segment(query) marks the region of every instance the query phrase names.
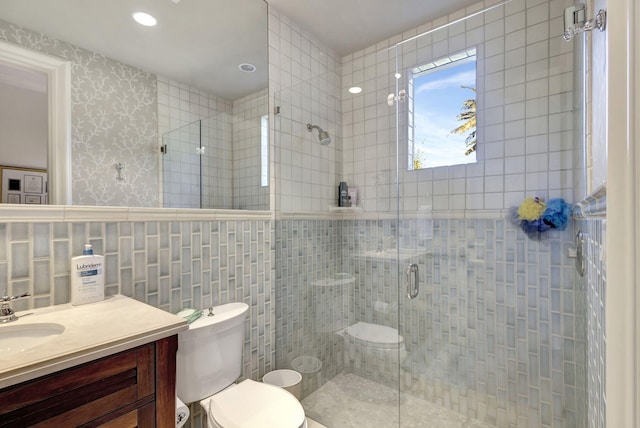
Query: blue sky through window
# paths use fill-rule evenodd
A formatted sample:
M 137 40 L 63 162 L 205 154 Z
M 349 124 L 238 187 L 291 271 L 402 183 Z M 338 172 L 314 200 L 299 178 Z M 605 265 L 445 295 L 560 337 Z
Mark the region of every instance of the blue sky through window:
M 461 113 L 464 100 L 476 98 L 475 92 L 461 86 L 476 87 L 476 64 L 474 56 L 474 61 L 463 61 L 459 64 L 453 64 L 446 67 L 437 68 L 414 79 L 414 145 L 415 153 L 420 159 L 422 168 L 426 168 L 449 165 L 472 163 L 476 161 L 475 151 L 466 157 L 465 152 L 467 133 L 459 135 L 450 132 L 465 122 L 457 120 L 457 115 Z

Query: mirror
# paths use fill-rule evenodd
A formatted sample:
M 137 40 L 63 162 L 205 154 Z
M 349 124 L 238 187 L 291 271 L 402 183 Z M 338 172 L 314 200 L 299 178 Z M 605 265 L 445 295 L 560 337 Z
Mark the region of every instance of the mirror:
M 61 200 L 80 205 L 240 209 L 269 209 L 268 159 L 268 115 L 267 4 L 262 0 L 118 0 L 3 0 L 0 4 L 0 41 L 68 64 L 69 116 L 64 118 L 64 102 L 49 110 L 49 142 L 56 131 L 69 141 L 69 168 L 59 161 L 61 145 L 49 149 L 48 168 L 52 203 Z M 0 133 L 0 166 L 30 168 L 29 161 L 16 165 L 5 155 L 21 147 L 20 137 L 4 138 Z M 132 14 L 140 11 L 154 15 L 158 25 L 146 27 L 134 22 Z M 25 63 L 16 64 L 0 55 L 0 73 L 8 66 L 29 74 L 35 72 Z M 58 117 L 68 121 L 69 135 L 51 128 Z M 50 106 L 58 83 L 64 86 L 64 79 L 48 78 Z M 70 176 L 70 189 L 64 191 L 64 174 Z M 68 199 L 54 197 L 55 193 L 68 194 Z

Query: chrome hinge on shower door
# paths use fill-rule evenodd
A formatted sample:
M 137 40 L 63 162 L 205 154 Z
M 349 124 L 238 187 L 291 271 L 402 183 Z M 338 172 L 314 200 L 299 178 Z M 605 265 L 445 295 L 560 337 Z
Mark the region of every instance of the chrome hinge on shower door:
M 393 93 L 389 94 L 387 100 L 388 106 L 392 107 L 396 101 L 400 102 L 404 102 L 406 100 L 407 96 L 406 90 L 402 89 L 402 91 L 401 89 L 396 97 Z
M 591 31 L 595 29 L 602 31 L 606 31 L 606 26 L 607 16 L 606 11 L 602 9 L 591 19 L 586 19 L 586 6 L 583 4 L 579 4 L 565 8 L 564 13 L 564 29 L 563 36 L 564 40 L 569 41 L 576 35 L 586 31 Z
M 406 271 L 407 291 L 407 295 L 409 299 L 413 299 L 417 297 L 419 292 L 419 269 L 417 264 L 413 263 L 408 265 Z

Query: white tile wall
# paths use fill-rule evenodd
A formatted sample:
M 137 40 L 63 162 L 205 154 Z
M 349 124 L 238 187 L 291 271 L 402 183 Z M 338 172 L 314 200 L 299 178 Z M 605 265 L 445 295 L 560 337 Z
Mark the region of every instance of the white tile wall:
M 272 208 L 284 211 L 328 211 L 329 205 L 336 205 L 338 183 L 342 180 L 340 159 L 342 147 L 340 62 L 339 57 L 315 37 L 271 6 L 269 16 L 270 93 L 274 94 L 274 103 L 270 109 L 270 118 L 276 131 L 273 143 L 271 182 L 275 184 L 272 189 Z M 307 122 L 317 125 L 329 133 L 333 140 L 329 146 L 320 146 L 315 129 L 311 134 L 306 129 Z M 280 114 L 273 116 L 275 106 L 280 106 Z
M 176 151 L 180 153 L 177 161 L 171 160 L 171 165 L 164 168 L 169 174 L 163 178 L 163 207 L 200 207 L 200 194 L 199 187 L 202 186 L 202 208 L 232 208 L 232 183 L 233 179 L 232 160 L 232 142 L 233 128 L 232 123 L 233 105 L 231 101 L 210 94 L 182 83 L 162 77 L 158 77 L 158 121 L 160 144 L 162 144 L 163 136 L 170 132 L 171 141 L 178 147 L 169 147 L 169 158 Z M 200 143 L 206 148 L 202 157 L 195 152 Z M 200 125 L 194 122 L 202 120 L 202 132 L 200 133 Z M 167 156 L 163 156 L 163 163 L 167 164 Z M 182 127 L 192 123 L 187 129 Z
M 261 117 L 268 114 L 268 89 L 255 93 L 233 101 L 233 209 L 256 209 L 269 210 L 269 186 L 261 187 Z
M 604 254 L 604 247 L 606 243 L 606 220 L 594 219 L 588 219 L 583 222 L 581 226 L 585 226 L 586 238 L 587 268 L 585 277 L 588 308 L 586 312 L 588 318 L 587 341 L 587 368 L 586 373 L 587 381 L 586 390 L 588 398 L 587 403 L 587 421 L 589 427 L 602 428 L 606 427 L 606 392 L 605 388 L 606 380 L 605 366 L 606 356 L 605 314 L 606 294 L 606 258 Z
M 209 94 L 198 89 L 166 78 L 158 78 L 158 107 L 161 144 L 169 144 L 168 155 L 163 156 L 163 207 L 269 209 L 269 187 L 260 187 L 260 155 L 259 136 L 260 117 L 268 112 L 268 102 L 266 89 L 233 101 Z M 195 149 L 201 145 L 206 148 L 203 155 L 197 154 Z
M 572 45 L 561 40 L 563 6 L 571 1 L 536 1 L 515 0 L 482 15 L 404 44 L 399 50 L 400 72 L 406 76 L 409 68 L 466 48 L 476 47 L 478 51 L 477 83 L 478 93 L 478 164 L 436 168 L 432 177 L 424 171 L 399 170 L 403 193 L 403 209 L 410 210 L 431 203 L 434 210 L 506 209 L 518 204 L 527 196 L 562 197 L 571 202 L 573 157 L 569 137 L 572 130 Z M 395 37 L 342 58 L 343 118 L 343 176 L 360 189 L 361 198 L 366 211 L 385 211 L 396 207 L 390 200 L 394 195 L 395 153 L 391 150 L 395 143 L 394 110 L 386 106 L 386 96 L 394 91 L 395 51 L 386 49 L 401 38 Z M 407 38 L 490 5 L 487 0 L 406 33 L 402 37 Z M 407 104 L 400 104 L 400 140 L 406 139 Z M 446 189 L 459 189 L 459 178 L 468 178 L 464 199 Z M 344 93 L 352 85 L 363 86 L 363 93 L 353 96 Z M 406 164 L 407 148 L 400 144 L 400 165 Z M 407 86 L 404 75 L 400 80 L 400 88 Z M 491 182 L 477 179 L 492 176 Z
M 167 146 L 167 153 L 162 156 L 163 196 L 163 207 L 168 207 L 200 208 L 200 188 L 201 184 L 200 171 L 200 157 L 195 150 L 200 139 L 200 122 L 193 122 L 163 134 L 160 143 Z
M 202 164 L 203 200 L 203 208 L 231 208 L 233 200 L 233 190 L 232 186 L 234 173 L 232 168 L 233 150 L 233 119 L 231 114 L 224 112 L 202 119 L 202 144 L 207 150 L 201 157 Z

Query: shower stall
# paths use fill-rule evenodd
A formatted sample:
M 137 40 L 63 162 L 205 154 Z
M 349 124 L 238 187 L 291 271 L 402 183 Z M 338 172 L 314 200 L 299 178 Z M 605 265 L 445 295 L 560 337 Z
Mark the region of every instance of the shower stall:
M 330 428 L 360 426 L 571 427 L 604 426 L 603 359 L 603 312 L 604 272 L 600 254 L 604 232 L 602 214 L 583 203 L 594 187 L 587 182 L 586 74 L 589 67 L 588 37 L 580 33 L 570 43 L 562 39 L 565 8 L 573 2 L 513 0 L 505 3 L 484 2 L 342 58 L 339 68 L 280 89 L 274 95 L 275 263 L 276 363 L 279 368 L 292 368 L 303 373 L 303 405 L 308 416 Z M 539 223 L 535 231 L 523 227 L 548 212 L 544 203 L 560 199 L 575 208 L 567 223 Z M 356 207 L 337 207 L 337 186 L 342 180 L 359 193 Z M 308 133 L 307 124 L 316 124 L 333 137 L 330 145 L 319 145 L 317 135 Z M 538 216 L 515 212 L 525 201 L 541 206 Z M 357 85 L 363 91 L 354 95 L 346 90 Z M 465 123 L 464 132 L 453 132 Z M 580 217 L 588 210 L 593 218 Z
M 269 205 L 269 143 L 268 102 L 267 89 L 254 93 L 217 107 L 225 110 L 197 120 L 192 120 L 199 115 L 193 112 L 173 111 L 175 117 L 169 118 L 163 117 L 161 121 L 181 124 L 161 134 L 162 166 L 162 206 L 169 208 L 193 208 L 267 210 Z M 202 106 L 197 113 L 211 113 L 213 109 Z M 190 122 L 182 124 L 183 117 L 189 118 Z

